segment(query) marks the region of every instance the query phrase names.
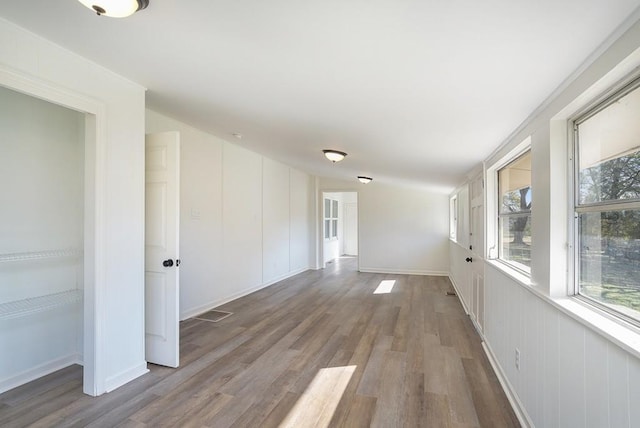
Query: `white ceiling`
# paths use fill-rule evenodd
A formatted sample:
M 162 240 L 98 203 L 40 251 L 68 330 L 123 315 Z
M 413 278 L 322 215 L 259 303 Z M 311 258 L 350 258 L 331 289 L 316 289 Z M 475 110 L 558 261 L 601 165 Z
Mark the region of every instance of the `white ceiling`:
M 377 181 L 416 185 L 447 192 L 460 183 L 464 175 L 492 152 L 532 111 L 640 6 L 640 0 L 315 0 L 188 0 L 151 0 L 148 8 L 126 19 L 99 17 L 75 0 L 1 1 L 0 16 L 102 65 L 148 88 L 147 105 L 152 109 L 313 174 L 354 180 L 357 175 L 370 175 Z M 348 152 L 345 161 L 334 165 L 323 158 L 321 150 L 327 147 Z M 240 132 L 244 138 L 237 140 L 231 134 Z

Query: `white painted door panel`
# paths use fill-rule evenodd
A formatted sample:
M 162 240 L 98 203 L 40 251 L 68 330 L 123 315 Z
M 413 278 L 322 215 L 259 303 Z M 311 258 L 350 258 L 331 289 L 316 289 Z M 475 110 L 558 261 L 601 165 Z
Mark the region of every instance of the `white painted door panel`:
M 484 240 L 484 209 L 483 178 L 481 173 L 471 182 L 470 203 L 471 208 L 470 229 L 470 254 L 473 261 L 471 264 L 471 281 L 472 289 L 471 316 L 481 333 L 484 329 L 484 260 L 483 256 Z
M 179 219 L 179 132 L 165 132 L 146 135 L 146 189 L 145 198 L 146 212 L 145 235 L 145 308 L 146 360 L 151 363 L 178 368 L 179 361 Z

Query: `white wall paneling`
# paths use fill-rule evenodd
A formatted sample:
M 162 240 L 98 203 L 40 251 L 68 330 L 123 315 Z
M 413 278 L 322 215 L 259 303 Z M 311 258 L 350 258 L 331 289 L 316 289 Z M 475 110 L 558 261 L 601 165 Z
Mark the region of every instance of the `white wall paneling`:
M 181 131 L 181 204 L 180 241 L 181 267 L 180 318 L 186 319 L 287 277 L 308 269 L 310 265 L 312 216 L 311 201 L 312 179 L 308 175 L 153 111 L 147 109 L 147 132 Z
M 484 162 L 489 167 L 527 138 L 531 136 L 533 205 L 532 212 L 532 279 L 528 281 L 506 272 L 496 262 L 485 262 L 485 326 L 484 331 L 485 347 L 524 425 L 544 427 L 640 427 L 640 412 L 636 403 L 640 402 L 640 360 L 631 340 L 632 332 L 620 333 L 623 328 L 607 320 L 598 320 L 593 311 L 571 302 L 566 296 L 570 278 L 567 274 L 569 232 L 567 227 L 568 163 L 567 121 L 579 108 L 625 77 L 640 65 L 640 24 L 636 23 L 590 64 L 586 65 L 539 109 Z M 468 267 L 459 261 L 464 253 L 464 244 L 450 244 L 451 277 L 455 282 L 464 305 L 470 304 L 469 295 L 463 284 Z M 516 368 L 515 359 L 516 348 L 520 351 L 520 369 Z
M 311 229 L 312 215 L 314 211 L 310 209 L 310 204 L 312 200 L 310 189 L 311 179 L 308 175 L 294 169 L 290 169 L 290 199 L 289 203 L 290 211 L 290 221 L 289 246 L 290 264 L 289 266 L 291 274 L 301 272 L 310 268 L 310 248 L 313 241 L 310 239 L 311 235 Z
M 290 205 L 291 201 L 290 176 L 290 168 L 267 158 L 263 158 L 263 171 L 262 183 L 263 189 L 262 200 L 263 246 L 262 254 L 263 258 L 262 283 L 271 283 L 288 276 L 290 269 L 290 247 L 289 243 L 291 228 L 290 218 L 291 212 Z

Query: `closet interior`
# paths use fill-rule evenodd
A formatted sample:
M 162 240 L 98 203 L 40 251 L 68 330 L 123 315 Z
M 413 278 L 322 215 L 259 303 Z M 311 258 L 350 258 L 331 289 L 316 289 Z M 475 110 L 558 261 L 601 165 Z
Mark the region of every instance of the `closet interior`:
M 82 362 L 83 346 L 83 329 L 85 157 L 85 114 L 5 88 L 0 88 L 0 199 L 0 393 L 66 366 Z

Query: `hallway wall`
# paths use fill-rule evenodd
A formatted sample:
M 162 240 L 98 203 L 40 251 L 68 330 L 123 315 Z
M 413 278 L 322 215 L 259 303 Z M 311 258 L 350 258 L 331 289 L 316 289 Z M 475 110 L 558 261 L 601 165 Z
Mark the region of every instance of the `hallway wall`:
M 309 175 L 189 126 L 177 120 L 148 109 L 146 113 L 146 128 L 148 133 L 175 130 L 181 133 L 181 163 L 180 254 L 182 262 L 180 269 L 180 318 L 185 319 L 310 268 L 312 181 Z
M 533 202 L 532 213 L 531 279 L 522 278 L 506 271 L 496 262 L 486 262 L 484 267 L 485 279 L 485 345 L 503 383 L 525 423 L 540 427 L 640 427 L 640 336 L 634 328 L 613 322 L 598 312 L 568 297 L 568 224 L 567 191 L 569 142 L 568 119 L 584 104 L 597 96 L 640 66 L 640 23 L 636 22 L 630 29 L 574 76 L 553 96 L 486 161 L 486 166 L 490 166 L 527 138 L 531 136 Z M 468 290 L 468 264 L 462 262 L 461 244 L 451 242 L 451 255 L 459 260 L 451 260 L 451 276 L 459 290 Z M 466 291 L 459 294 L 469 307 L 469 297 Z M 516 348 L 519 352 L 519 369 L 515 363 Z M 458 202 L 468 204 L 468 198 L 460 197 Z

